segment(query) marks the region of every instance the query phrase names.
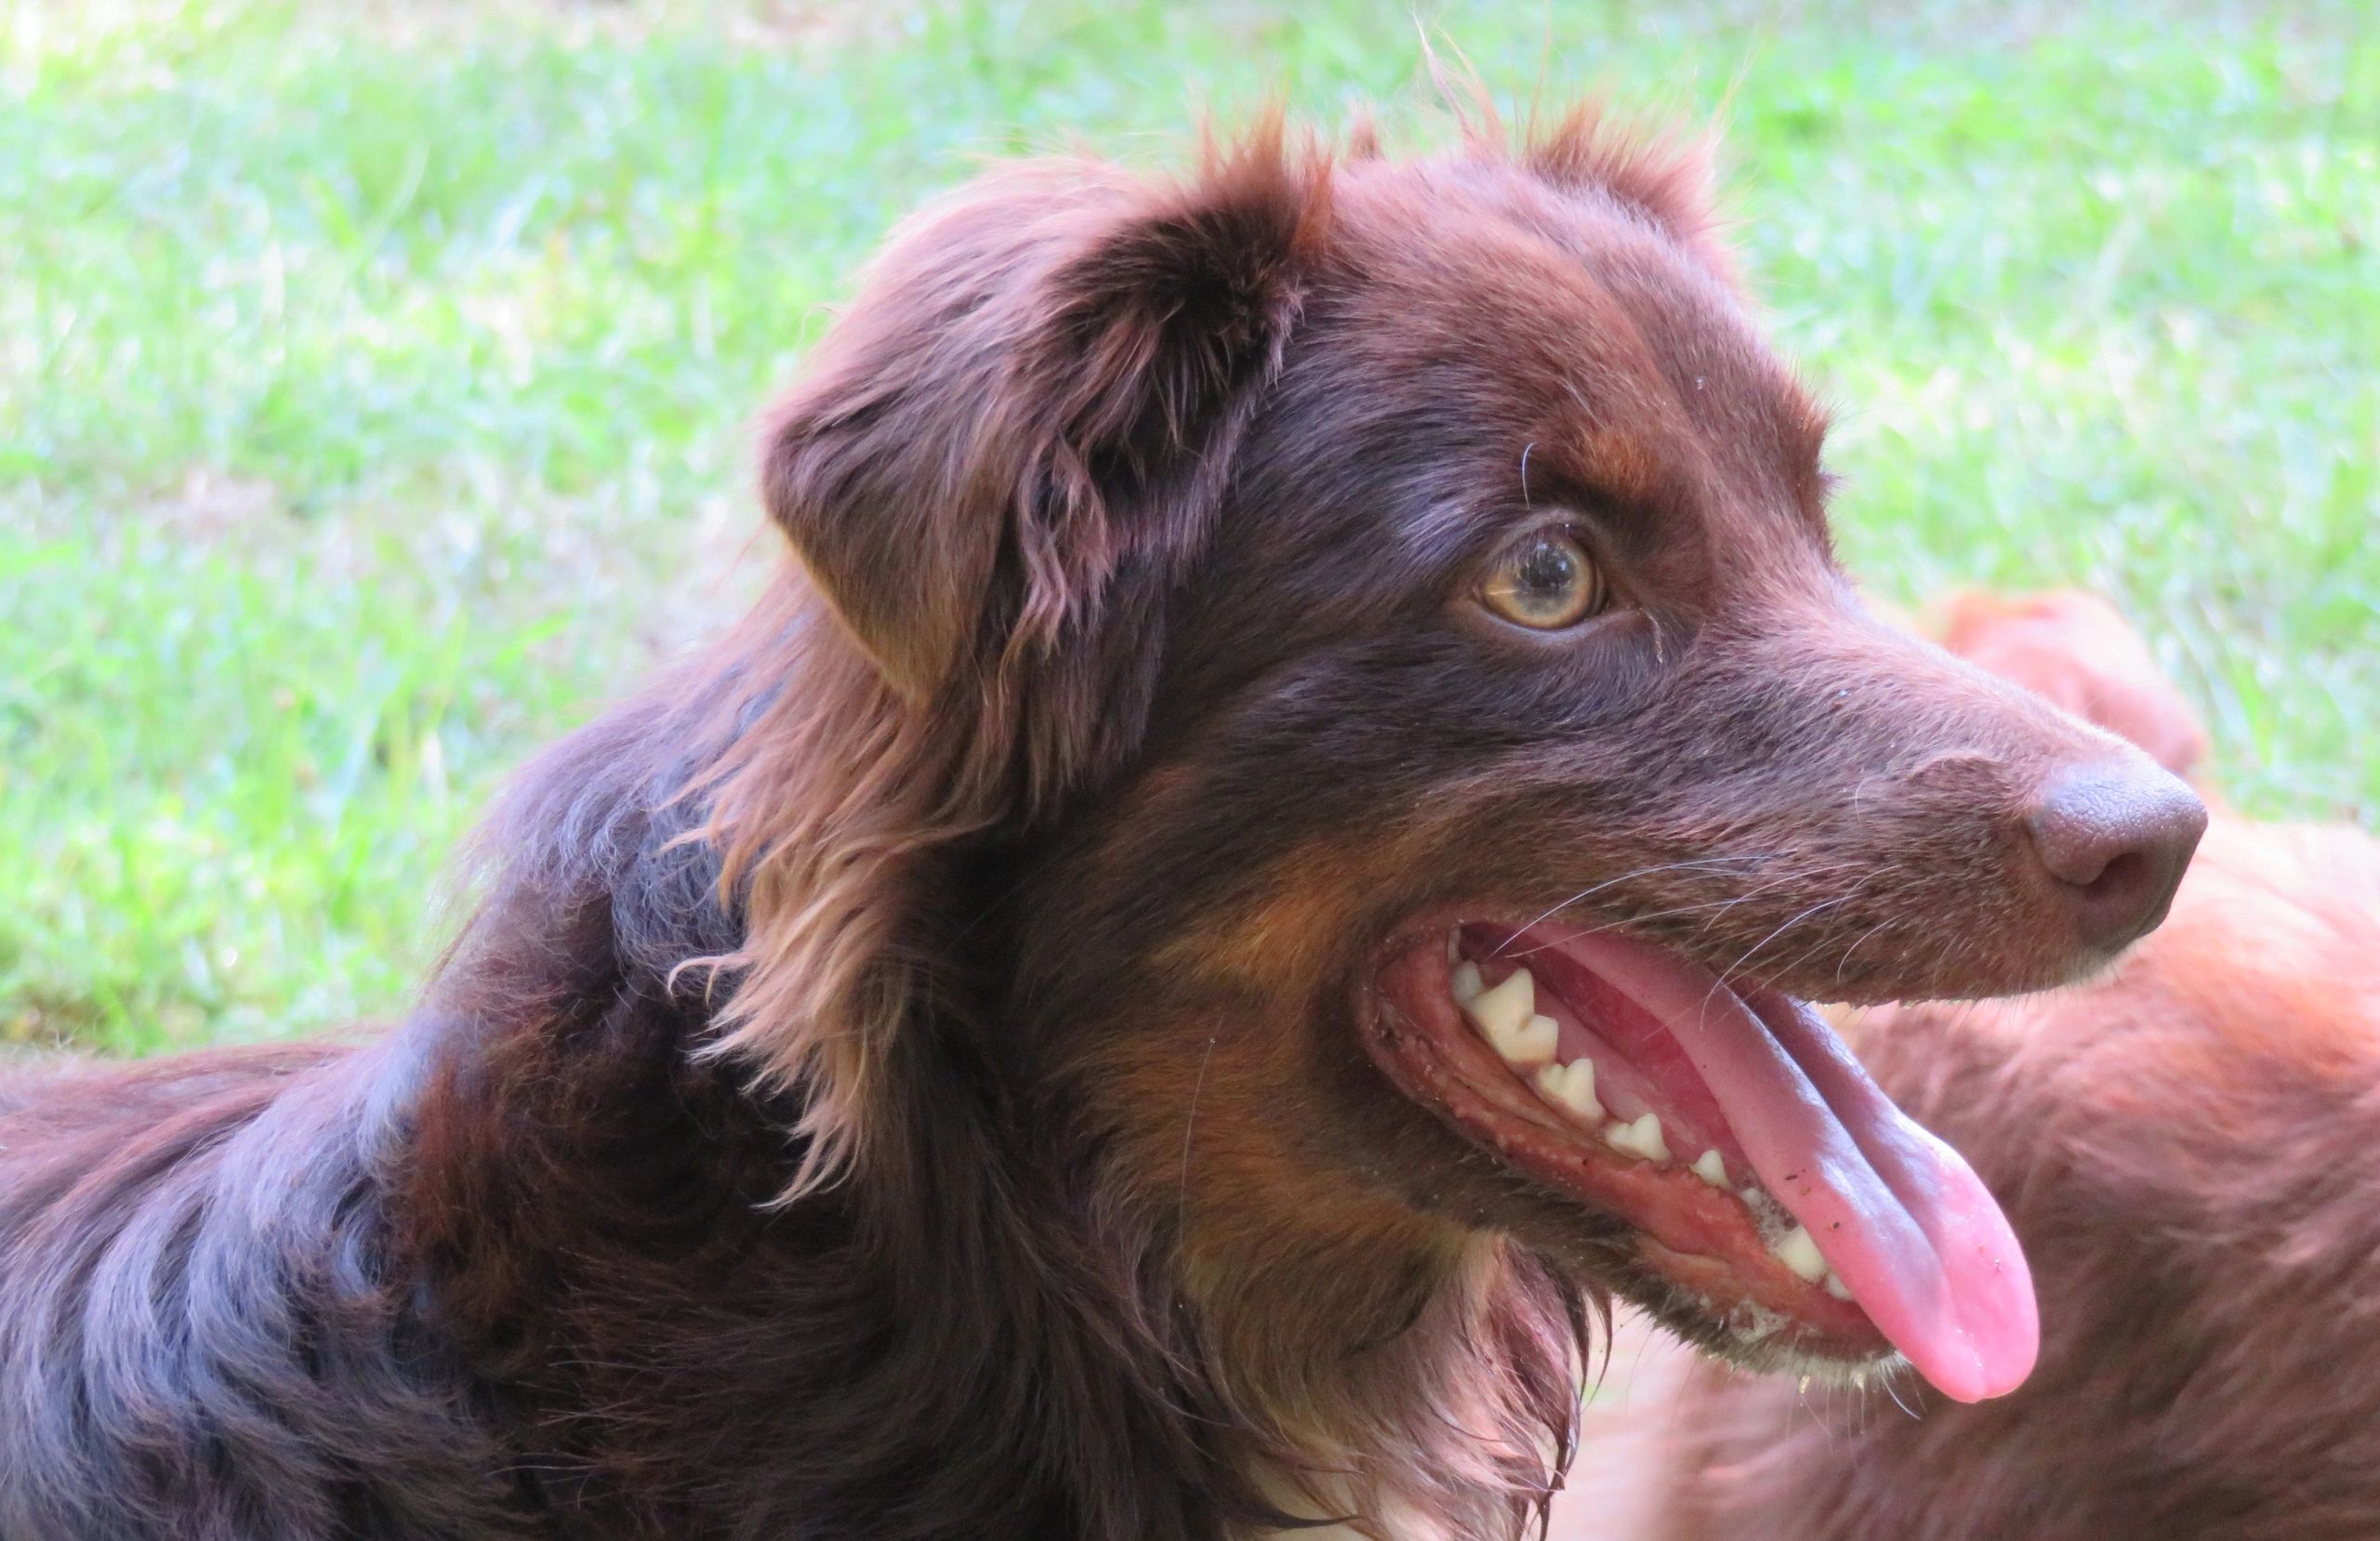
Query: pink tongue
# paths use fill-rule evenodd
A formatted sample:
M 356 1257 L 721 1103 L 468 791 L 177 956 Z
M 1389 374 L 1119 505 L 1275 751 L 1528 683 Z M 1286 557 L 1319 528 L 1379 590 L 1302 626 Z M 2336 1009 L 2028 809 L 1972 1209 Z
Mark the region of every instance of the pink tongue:
M 1758 1014 L 1714 975 L 1673 955 L 1602 931 L 1564 937 L 1560 946 L 1662 1021 L 1701 1073 L 1765 1186 L 1799 1220 L 1879 1330 L 1944 1394 L 1965 1403 L 2003 1394 L 2020 1384 L 2034 1364 L 2040 1335 L 2029 1266 L 1999 1206 L 1964 1159 L 1897 1109 L 1808 1006 L 1764 994 Z

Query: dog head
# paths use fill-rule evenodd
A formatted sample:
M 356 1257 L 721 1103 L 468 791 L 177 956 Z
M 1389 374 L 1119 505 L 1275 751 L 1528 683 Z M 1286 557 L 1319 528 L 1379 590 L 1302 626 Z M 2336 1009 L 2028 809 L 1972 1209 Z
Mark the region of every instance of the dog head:
M 2195 797 L 2135 750 L 1865 615 L 1830 550 L 1820 415 L 1763 343 L 1713 243 L 1695 156 L 1598 131 L 1585 114 L 1511 152 L 1492 126 L 1437 159 L 1329 158 L 1264 130 L 1176 185 L 1078 162 L 998 171 L 904 228 L 769 426 L 765 494 L 835 623 L 787 622 L 850 689 L 770 708 L 813 736 L 806 770 L 753 756 L 721 789 L 752 914 L 732 1041 L 807 1090 L 813 1139 L 865 1143 L 866 1084 L 928 1035 L 1009 1085 L 1039 1128 L 1072 1130 L 1167 1240 L 1184 1290 L 1287 1401 L 1301 1372 L 1397 1336 L 1507 1240 L 1748 1363 L 1866 1366 L 1897 1347 L 1954 1396 L 2003 1390 L 2030 1363 L 2034 1326 L 2023 1260 L 1973 1175 L 1878 1095 L 1803 1001 L 1989 995 L 2056 983 L 2096 968 L 2160 918 L 2203 821 Z

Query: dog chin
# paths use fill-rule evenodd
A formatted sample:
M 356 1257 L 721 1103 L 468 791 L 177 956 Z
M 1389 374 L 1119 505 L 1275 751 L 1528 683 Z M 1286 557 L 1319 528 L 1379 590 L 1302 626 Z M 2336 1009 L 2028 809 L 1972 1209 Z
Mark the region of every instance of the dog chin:
M 1809 1333 L 1805 1326 L 1761 1307 L 1739 1303 L 1728 1308 L 1648 1271 L 1646 1275 L 1617 1283 L 1617 1293 L 1678 1337 L 1716 1359 L 1752 1373 L 1803 1378 L 1826 1386 L 1862 1388 L 1888 1381 L 1911 1372 L 1910 1360 L 1888 1347 L 1831 1342 Z

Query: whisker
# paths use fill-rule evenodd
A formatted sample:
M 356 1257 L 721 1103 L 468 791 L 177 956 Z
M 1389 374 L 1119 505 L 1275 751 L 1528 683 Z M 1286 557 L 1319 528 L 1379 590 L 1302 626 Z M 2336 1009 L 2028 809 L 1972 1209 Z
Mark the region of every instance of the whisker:
M 1852 956 L 1859 947 L 1893 924 L 1895 917 L 1890 916 L 1871 928 L 1846 948 L 1839 959 L 1834 978 L 1838 984 L 1842 983 Z
M 1762 853 L 1747 853 L 1742 855 L 1708 857 L 1657 863 L 1630 871 L 1592 885 L 1548 908 L 1530 920 L 1522 929 L 1540 924 L 1565 909 L 1617 886 L 1664 873 L 1697 870 L 1717 865 L 1752 862 L 1766 859 Z
M 1819 913 L 1849 901 L 1856 895 L 1843 894 L 1809 906 L 1791 916 L 1748 950 L 1716 978 L 1710 993 L 1706 994 L 1706 1006 L 1718 991 L 1727 987 L 1727 981 L 1768 944 L 1790 930 L 1794 926 Z
M 1541 923 L 1563 911 L 1620 885 L 1667 873 L 1699 871 L 1709 868 L 1775 861 L 1778 852 L 1746 852 L 1674 861 L 1641 867 L 1595 883 L 1545 909 L 1518 929 L 1524 930 Z M 1831 863 L 1782 876 L 1725 902 L 1732 903 L 1777 886 L 1805 881 L 1837 870 L 1848 870 L 1851 863 Z M 1495 955 L 1503 955 L 1502 946 Z
M 1177 1199 L 1177 1230 L 1186 1223 L 1186 1197 L 1196 1117 L 1206 1074 L 1221 1032 L 1219 1027 L 1210 1035 L 1202 1057 L 1186 1113 Z
M 1854 863 L 1837 863 L 1787 874 L 1733 897 L 1718 906 L 1718 913 L 1698 929 L 1696 937 L 1707 935 L 1725 916 L 1727 911 L 1778 889 L 1804 884 L 1841 872 L 1858 870 Z
M 1799 880 L 1795 878 L 1784 878 L 1740 895 L 1630 915 L 1623 918 L 1604 921 L 1580 929 L 1586 935 L 1618 930 L 1655 921 L 1712 911 L 1726 912 L 1759 896 L 1768 889 Z M 1553 949 L 1556 944 L 1548 941 L 1514 953 L 1500 948 L 1498 955 L 1527 956 Z

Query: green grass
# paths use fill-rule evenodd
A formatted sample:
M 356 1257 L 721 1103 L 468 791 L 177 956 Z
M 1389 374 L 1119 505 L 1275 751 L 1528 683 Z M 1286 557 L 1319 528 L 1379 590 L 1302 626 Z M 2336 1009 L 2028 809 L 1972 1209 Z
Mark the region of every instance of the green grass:
M 420 0 L 407 7 L 196 0 L 0 0 L 0 1034 L 135 1050 L 293 1031 L 397 1007 L 437 937 L 440 867 L 496 775 L 736 603 L 748 579 L 733 560 L 758 522 L 744 487 L 744 425 L 891 219 L 980 157 L 1083 139 L 1161 158 L 1202 106 L 1231 112 L 1278 92 L 1316 119 L 1372 99 L 1408 141 L 1433 137 L 1412 12 L 1395 4 L 1090 4 L 808 7 L 800 20 L 693 0 L 556 10 L 520 0 Z M 1907 600 L 1950 583 L 2087 583 L 2125 603 L 2215 724 L 2227 789 L 2253 810 L 2373 819 L 2380 799 L 2380 36 L 2358 5 L 2269 22 L 2219 7 L 1804 5 L 1784 23 L 1723 0 L 1658 6 L 1484 4 L 1422 11 L 1510 99 L 1601 86 L 1631 104 L 1724 119 L 1742 248 L 1784 342 L 1843 410 L 1835 452 L 1847 553 L 1875 589 Z

